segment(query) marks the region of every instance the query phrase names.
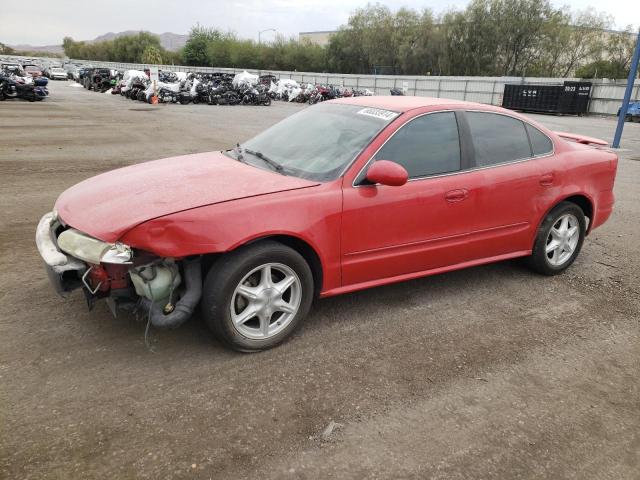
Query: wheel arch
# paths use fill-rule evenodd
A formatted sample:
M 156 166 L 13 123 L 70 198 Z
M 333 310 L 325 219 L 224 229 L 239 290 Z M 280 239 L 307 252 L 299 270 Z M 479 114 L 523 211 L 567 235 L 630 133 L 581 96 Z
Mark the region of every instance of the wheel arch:
M 246 246 L 267 240 L 277 241 L 293 249 L 303 257 L 309 266 L 312 272 L 314 284 L 314 298 L 318 297 L 322 289 L 324 276 L 323 264 L 316 250 L 311 244 L 299 237 L 288 234 L 278 234 L 274 233 L 256 237 L 235 245 L 226 252 L 213 253 L 206 255 L 207 259 L 206 266 L 207 269 L 219 258 L 225 254 Z
M 590 231 L 593 223 L 594 207 L 593 202 L 587 195 L 583 194 L 577 194 L 565 198 L 556 204 L 556 205 L 562 202 L 568 202 L 573 203 L 580 207 L 585 215 L 589 220 L 587 228 L 587 235 Z
M 540 227 L 549 213 L 560 204 L 564 202 L 568 202 L 573 203 L 581 208 L 586 217 L 589 219 L 585 235 L 589 234 L 593 223 L 594 207 L 593 201 L 587 194 L 581 193 L 577 193 L 565 196 L 560 198 L 555 202 L 546 210 L 538 221 L 538 225 L 534 233 L 532 247 L 535 242 L 537 237 L 537 233 Z

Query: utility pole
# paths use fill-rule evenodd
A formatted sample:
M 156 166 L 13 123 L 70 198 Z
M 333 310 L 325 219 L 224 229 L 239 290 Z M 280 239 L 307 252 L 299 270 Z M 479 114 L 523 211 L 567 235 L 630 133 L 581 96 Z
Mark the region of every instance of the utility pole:
M 626 90 L 624 96 L 623 101 L 618 120 L 613 142 L 612 147 L 615 148 L 619 148 L 627 110 L 634 85 L 634 82 L 637 76 L 640 57 L 640 29 L 639 29 L 634 52 L 631 63 Z
M 260 45 L 261 41 L 261 34 L 267 32 L 271 31 L 276 32 L 276 29 L 270 28 L 271 29 L 266 29 L 258 32 L 258 42 Z

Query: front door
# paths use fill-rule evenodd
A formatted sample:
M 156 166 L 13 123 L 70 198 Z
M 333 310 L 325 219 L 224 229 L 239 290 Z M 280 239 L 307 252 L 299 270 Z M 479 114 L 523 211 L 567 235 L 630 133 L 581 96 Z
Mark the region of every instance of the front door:
M 450 111 L 431 113 L 416 117 L 398 129 L 373 157 L 372 162 L 381 159 L 395 161 L 407 169 L 410 179 L 408 183 L 398 187 L 366 184 L 366 166 L 353 184 L 343 185 L 342 258 L 343 285 L 347 286 L 434 269 L 468 260 L 465 244 L 475 213 L 474 172 L 465 172 L 467 160 L 461 152 L 456 114 Z

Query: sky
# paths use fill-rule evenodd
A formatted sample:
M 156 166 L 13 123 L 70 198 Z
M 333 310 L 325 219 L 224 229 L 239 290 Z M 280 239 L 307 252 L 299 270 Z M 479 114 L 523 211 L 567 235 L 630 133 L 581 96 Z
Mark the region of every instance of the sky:
M 184 34 L 197 22 L 203 25 L 236 32 L 240 37 L 257 39 L 259 30 L 272 29 L 285 36 L 295 36 L 302 31 L 333 30 L 347 22 L 350 12 L 367 4 L 367 0 L 183 0 L 156 0 L 150 1 L 112 0 L 103 3 L 84 0 L 42 0 L 14 1 L 6 0 L 0 10 L 0 42 L 12 45 L 27 44 L 39 46 L 60 44 L 64 36 L 70 36 L 77 40 L 87 40 L 108 32 L 118 32 L 128 30 L 144 30 L 156 33 L 170 32 Z M 640 0 L 551 0 L 556 7 L 566 5 L 575 10 L 582 10 L 592 6 L 598 11 L 603 11 L 613 16 L 617 28 L 621 29 L 630 23 L 637 28 L 640 24 Z M 420 10 L 426 7 L 438 14 L 452 8 L 463 9 L 469 0 L 378 0 L 394 11 L 403 6 Z M 273 38 L 274 32 L 262 33 L 262 40 Z

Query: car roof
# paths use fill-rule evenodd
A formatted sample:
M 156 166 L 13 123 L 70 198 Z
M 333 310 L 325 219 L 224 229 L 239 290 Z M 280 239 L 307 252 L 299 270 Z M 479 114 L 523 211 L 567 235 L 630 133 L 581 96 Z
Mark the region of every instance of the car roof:
M 438 107 L 436 109 L 443 109 L 447 107 L 462 107 L 486 110 L 494 110 L 489 106 L 478 103 L 443 98 L 408 96 L 359 96 L 357 97 L 349 97 L 332 100 L 329 103 L 334 103 L 354 105 L 360 105 L 366 107 L 377 108 L 399 112 L 404 112 L 418 108 L 429 107 Z

